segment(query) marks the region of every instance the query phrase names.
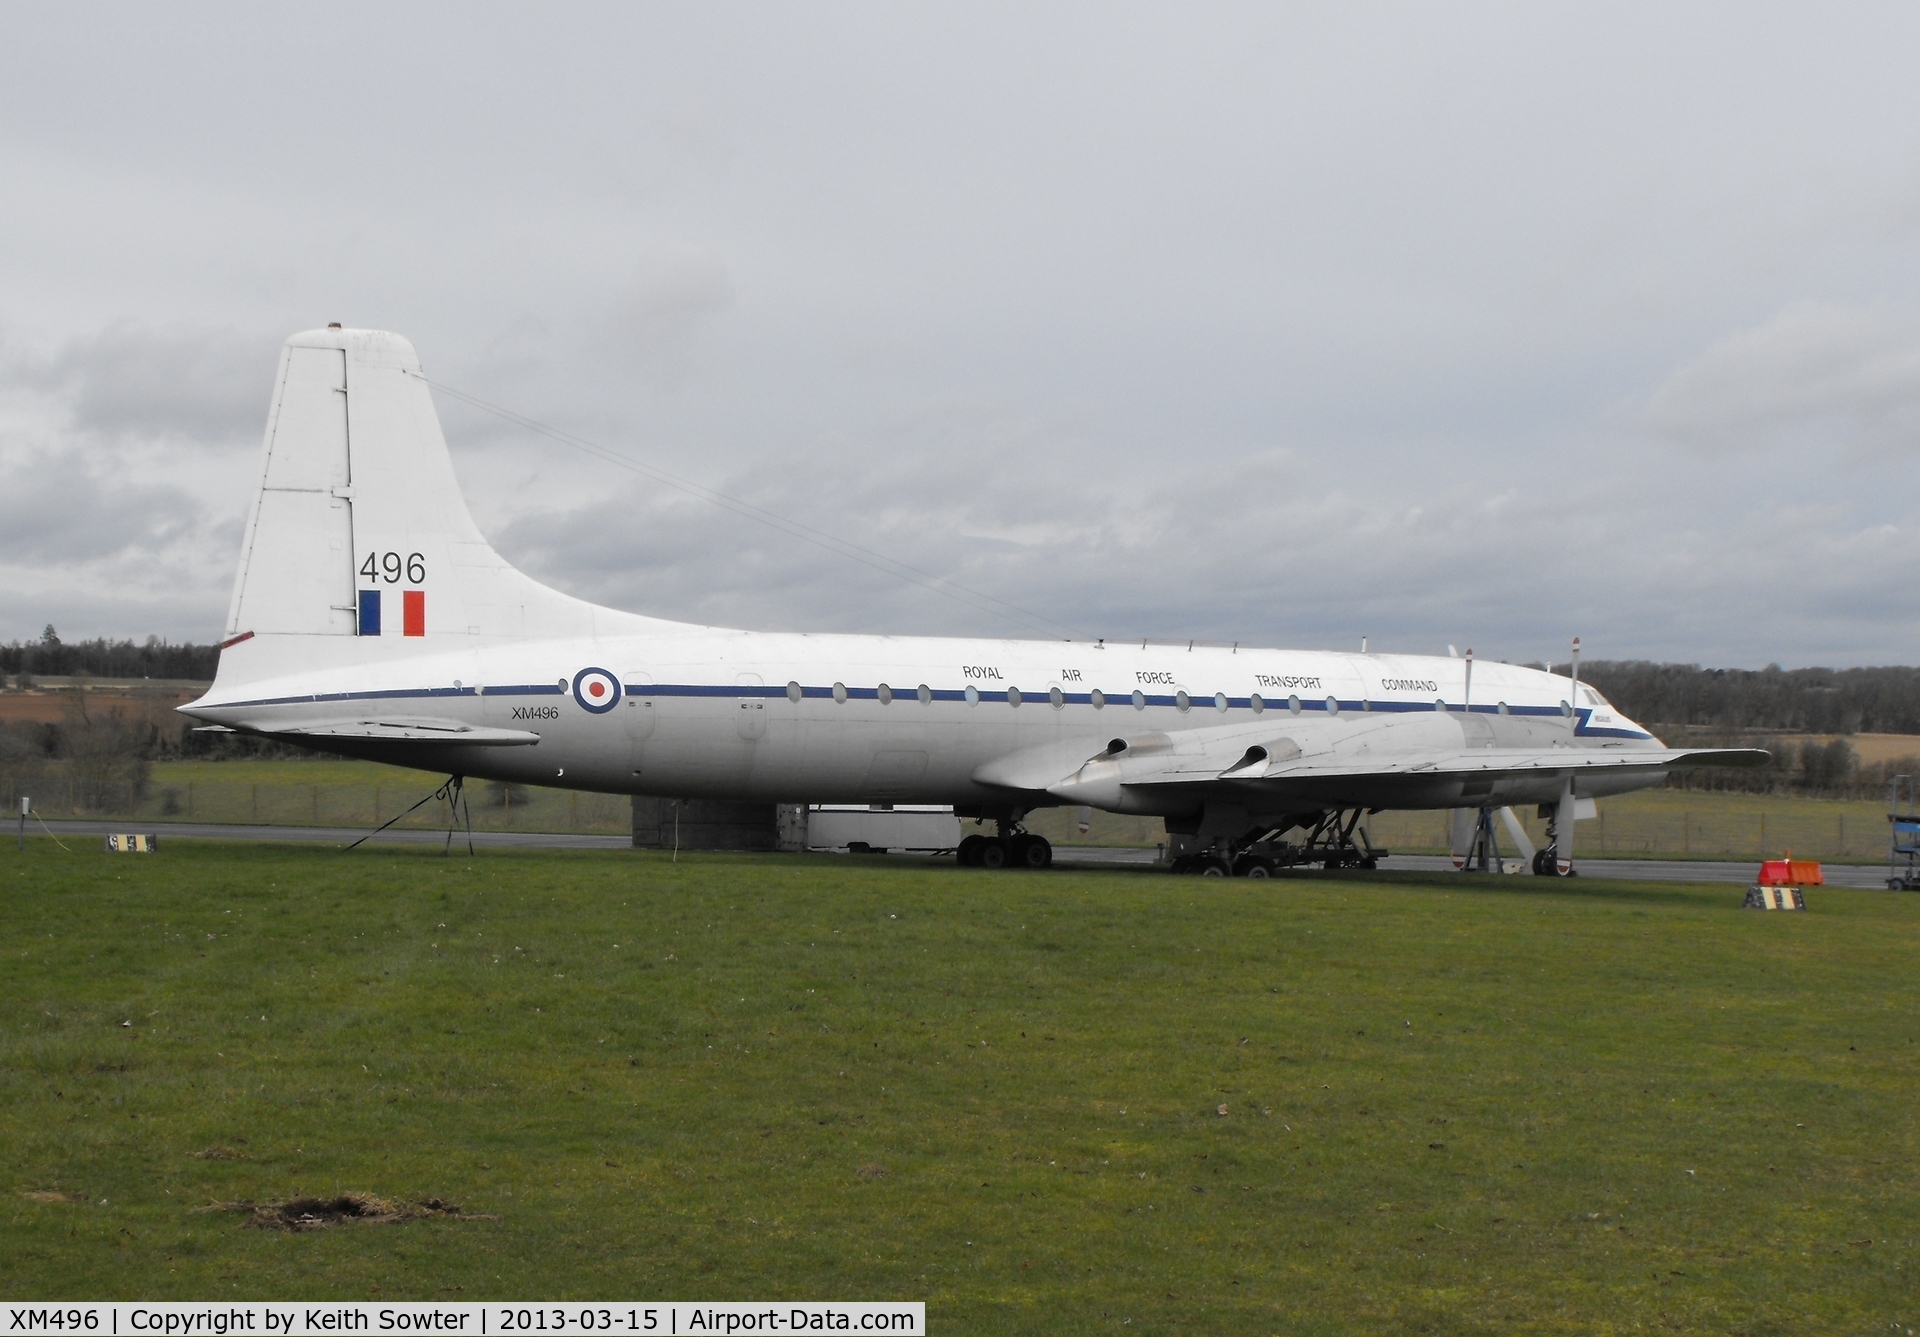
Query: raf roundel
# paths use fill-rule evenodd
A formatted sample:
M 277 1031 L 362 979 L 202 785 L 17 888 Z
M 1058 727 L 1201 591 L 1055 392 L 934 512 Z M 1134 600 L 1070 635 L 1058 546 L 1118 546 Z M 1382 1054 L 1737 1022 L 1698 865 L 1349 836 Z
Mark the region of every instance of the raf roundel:
M 621 698 L 622 690 L 619 681 L 608 671 L 598 668 L 584 668 L 573 677 L 572 692 L 579 705 L 589 712 L 599 714 L 612 710 Z

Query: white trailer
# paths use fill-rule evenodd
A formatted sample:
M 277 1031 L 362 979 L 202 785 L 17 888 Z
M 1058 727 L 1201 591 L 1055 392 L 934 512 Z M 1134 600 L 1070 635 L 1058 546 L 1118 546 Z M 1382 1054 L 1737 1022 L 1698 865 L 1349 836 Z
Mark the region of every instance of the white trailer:
M 951 806 L 915 805 L 823 805 L 807 805 L 804 849 L 848 853 L 937 853 L 954 850 L 960 842 L 960 824 Z

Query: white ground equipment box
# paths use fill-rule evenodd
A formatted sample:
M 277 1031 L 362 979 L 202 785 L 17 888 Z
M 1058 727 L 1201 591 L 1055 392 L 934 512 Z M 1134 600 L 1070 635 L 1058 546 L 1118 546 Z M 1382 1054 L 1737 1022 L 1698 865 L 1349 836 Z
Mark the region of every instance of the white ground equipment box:
M 806 810 L 805 848 L 810 850 L 857 853 L 886 852 L 931 853 L 956 849 L 960 839 L 960 825 L 950 806 L 900 805 L 884 808 L 849 805 L 810 805 Z

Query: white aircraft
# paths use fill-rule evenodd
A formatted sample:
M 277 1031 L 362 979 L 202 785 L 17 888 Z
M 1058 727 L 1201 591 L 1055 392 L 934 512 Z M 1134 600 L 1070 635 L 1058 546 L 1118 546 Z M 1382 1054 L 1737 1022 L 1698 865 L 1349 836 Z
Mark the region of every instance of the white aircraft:
M 1518 803 L 1550 805 L 1556 850 L 1536 858 L 1535 871 L 1571 873 L 1571 830 L 1593 798 L 1657 784 L 1676 766 L 1759 764 L 1763 751 L 1669 749 L 1585 686 L 1536 669 L 1448 657 L 1096 643 L 751 632 L 677 623 L 595 606 L 544 587 L 504 562 L 469 517 L 414 348 L 393 333 L 328 326 L 286 341 L 268 419 L 261 484 L 251 510 L 214 685 L 182 711 L 213 726 L 438 773 L 612 793 L 779 802 L 936 803 L 998 824 L 960 848 L 963 863 L 1047 865 L 1051 847 L 1019 826 L 1031 810 L 1063 804 L 1160 817 L 1207 852 L 1190 863 L 1223 874 L 1259 835 L 1306 825 L 1344 837 L 1363 809 L 1495 809 Z

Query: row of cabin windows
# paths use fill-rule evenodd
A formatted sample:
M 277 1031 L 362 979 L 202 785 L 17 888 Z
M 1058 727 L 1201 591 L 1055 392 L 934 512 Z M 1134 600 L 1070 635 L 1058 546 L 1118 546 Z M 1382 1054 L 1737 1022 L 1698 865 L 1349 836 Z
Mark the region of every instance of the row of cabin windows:
M 887 684 L 881 683 L 875 693 L 881 704 L 891 704 L 898 694 Z M 1129 697 L 1120 698 L 1138 710 L 1146 709 L 1147 699 L 1142 691 L 1134 690 Z M 922 682 L 912 693 L 922 705 L 933 702 L 933 690 Z M 1049 689 L 1047 696 L 1050 705 L 1057 710 L 1065 705 L 1064 692 L 1057 686 Z M 803 699 L 803 689 L 797 681 L 790 681 L 785 689 L 788 700 L 797 703 Z M 1018 687 L 1006 688 L 1007 704 L 1018 708 L 1026 698 Z M 1185 690 L 1175 693 L 1175 707 L 1184 712 L 1192 707 L 1193 699 Z M 831 688 L 834 701 L 844 704 L 850 697 L 844 683 L 835 682 Z M 1216 712 L 1225 713 L 1229 708 L 1229 700 L 1225 693 L 1215 693 L 1211 702 Z M 1100 689 L 1090 691 L 1091 704 L 1097 709 L 1104 708 L 1110 698 Z M 1304 708 L 1299 696 L 1289 696 L 1284 705 L 1292 714 L 1299 715 Z M 1263 713 L 1269 703 L 1256 693 L 1248 699 L 1254 713 Z M 1324 706 L 1329 715 L 1340 715 L 1342 708 L 1338 698 L 1329 696 Z M 976 687 L 969 685 L 963 694 L 968 705 L 978 704 L 981 695 Z M 1435 699 L 1434 711 L 1446 711 L 1452 709 L 1444 699 Z M 1509 705 L 1501 700 L 1496 707 L 1497 714 L 1510 715 Z M 1564 700 L 1559 704 L 1562 715 L 1571 715 L 1571 705 Z M 1372 710 L 1372 701 L 1363 699 L 1359 708 L 1364 712 Z

